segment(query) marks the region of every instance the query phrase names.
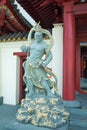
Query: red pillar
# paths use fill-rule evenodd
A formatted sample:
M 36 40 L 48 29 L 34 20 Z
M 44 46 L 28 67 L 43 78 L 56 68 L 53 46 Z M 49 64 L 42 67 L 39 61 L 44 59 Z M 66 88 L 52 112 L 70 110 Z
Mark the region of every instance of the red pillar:
M 20 57 L 20 75 L 19 88 L 19 101 L 20 103 L 23 98 L 23 90 L 24 92 L 23 87 L 23 76 L 24 72 L 23 67 L 23 63 L 25 60 L 27 56 L 27 54 L 22 52 L 14 52 L 13 55 L 18 55 L 16 56 Z
M 76 55 L 75 52 L 76 54 L 75 45 L 75 16 L 74 16 L 72 11 L 73 9 L 73 3 L 71 2 L 68 2 L 64 3 L 64 43 L 63 47 L 64 45 L 63 50 L 64 48 L 63 53 L 64 53 L 63 56 L 63 99 L 66 100 L 74 100 L 75 98 L 75 89 L 76 79 L 75 74 L 76 76 L 76 69 L 75 71 L 76 66 L 75 59 Z

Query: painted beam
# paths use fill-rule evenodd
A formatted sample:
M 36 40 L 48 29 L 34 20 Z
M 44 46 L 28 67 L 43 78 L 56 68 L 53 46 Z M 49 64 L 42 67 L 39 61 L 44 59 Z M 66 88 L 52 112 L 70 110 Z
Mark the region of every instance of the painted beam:
M 11 19 L 6 20 L 18 31 L 25 31 L 25 29 L 13 18 Z
M 41 4 L 40 3 L 40 7 L 46 6 L 45 7 L 55 2 L 53 1 L 55 0 L 49 0 L 51 1 L 47 0 L 43 0 L 45 1 Z
M 0 6 L 4 5 L 6 2 L 6 0 L 0 0 Z
M 20 25 L 24 28 L 25 28 L 26 31 L 27 29 L 25 25 L 19 18 L 13 9 L 8 0 L 6 4 L 7 4 L 7 6 L 14 16 L 15 18 L 18 22 L 19 24 L 20 22 Z
M 4 27 L 9 30 L 13 32 L 17 32 L 16 31 L 13 26 L 12 26 L 7 22 L 5 22 Z
M 74 15 L 76 15 L 87 14 L 87 3 L 83 3 L 85 4 L 81 4 L 75 5 L 73 7 L 73 11 Z
M 2 6 L 2 8 L 0 14 L 0 26 L 3 26 L 5 21 L 6 9 L 7 11 L 6 6 Z

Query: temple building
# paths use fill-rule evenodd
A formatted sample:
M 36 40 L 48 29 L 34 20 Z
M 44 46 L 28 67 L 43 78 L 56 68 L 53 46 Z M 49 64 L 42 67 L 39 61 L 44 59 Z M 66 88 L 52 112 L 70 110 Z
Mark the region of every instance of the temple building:
M 53 57 L 52 63 L 48 66 L 53 70 L 56 75 L 58 79 L 58 91 L 64 101 L 69 102 L 70 102 L 75 105 L 79 103 L 76 101 L 76 93 L 85 94 L 87 94 L 87 86 L 86 82 L 87 75 L 86 71 L 87 63 L 87 0 L 32 0 L 28 1 L 22 0 L 16 0 L 25 10 L 37 23 L 40 21 L 40 25 L 44 28 L 49 30 L 52 34 L 54 41 L 54 45 L 52 49 Z M 3 103 L 6 104 L 11 104 L 15 105 L 19 103 L 24 96 L 25 95 L 24 90 L 23 75 L 24 71 L 22 65 L 24 61 L 26 58 L 26 53 L 22 53 L 20 49 L 20 46 L 24 45 L 28 45 L 28 34 L 33 25 L 25 18 L 17 7 L 17 4 L 15 4 L 15 0 L 1 0 L 0 3 L 0 97 L 3 97 Z M 46 35 L 45 35 L 45 39 L 48 43 L 49 39 Z

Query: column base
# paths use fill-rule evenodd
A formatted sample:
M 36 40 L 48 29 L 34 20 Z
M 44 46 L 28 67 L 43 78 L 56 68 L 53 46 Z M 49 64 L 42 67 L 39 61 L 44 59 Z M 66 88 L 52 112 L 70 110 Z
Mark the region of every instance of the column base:
M 64 100 L 63 99 L 64 107 L 69 108 L 81 108 L 82 106 L 80 102 L 75 100 L 74 101 L 70 101 Z
M 0 97 L 0 105 L 3 104 L 3 97 Z

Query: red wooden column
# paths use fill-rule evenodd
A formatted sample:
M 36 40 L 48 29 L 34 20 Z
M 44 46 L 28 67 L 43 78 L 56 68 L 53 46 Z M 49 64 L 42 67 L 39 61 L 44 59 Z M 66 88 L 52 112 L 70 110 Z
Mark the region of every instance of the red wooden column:
M 23 66 L 22 66 L 24 61 L 26 58 L 27 54 L 22 52 L 14 52 L 13 55 L 17 55 L 20 59 L 20 77 L 19 86 L 20 84 L 19 89 L 19 101 L 20 103 L 23 98 L 23 90 L 24 92 L 23 87 L 23 75 L 24 73 Z
M 75 99 L 75 94 L 76 76 L 75 77 L 76 73 L 76 69 L 75 71 L 76 66 L 75 59 L 76 55 L 75 44 L 75 16 L 74 16 L 72 11 L 73 9 L 73 2 L 67 2 L 65 3 L 64 4 L 64 38 L 63 53 L 64 53 L 63 56 L 63 99 L 66 100 L 71 101 Z

